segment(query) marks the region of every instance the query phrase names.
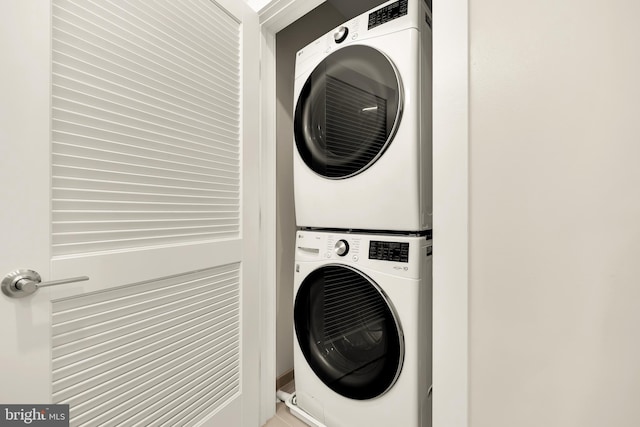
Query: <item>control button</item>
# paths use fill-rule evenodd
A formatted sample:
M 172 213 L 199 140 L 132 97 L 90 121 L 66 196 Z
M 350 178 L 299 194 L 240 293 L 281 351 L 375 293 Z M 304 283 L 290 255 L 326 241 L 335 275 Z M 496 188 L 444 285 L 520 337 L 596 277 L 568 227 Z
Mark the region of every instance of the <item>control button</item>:
M 358 36 L 358 33 L 354 33 L 351 38 L 352 40 L 356 40 Z
M 359 259 L 360 258 L 356 255 L 352 255 L 354 256 L 352 258 L 354 262 L 357 262 Z
M 341 26 L 338 30 L 338 31 L 334 33 L 334 39 L 336 43 L 340 43 L 344 41 L 348 35 L 349 31 L 347 27 L 343 26 Z
M 347 241 L 342 239 L 338 241 L 337 241 L 334 247 L 334 249 L 335 253 L 339 256 L 346 256 L 349 250 L 349 245 Z
M 325 50 L 325 53 L 329 53 L 332 49 L 333 48 L 329 47 Z
M 325 255 L 326 258 L 331 258 L 331 253 L 329 252 L 328 251 Z

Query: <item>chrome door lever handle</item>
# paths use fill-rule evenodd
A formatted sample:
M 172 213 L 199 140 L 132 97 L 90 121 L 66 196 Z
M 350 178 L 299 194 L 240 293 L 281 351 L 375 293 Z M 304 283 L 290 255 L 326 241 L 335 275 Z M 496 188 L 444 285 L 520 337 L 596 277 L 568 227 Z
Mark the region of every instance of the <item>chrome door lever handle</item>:
M 46 282 L 39 282 L 25 278 L 19 279 L 15 284 L 15 288 L 30 293 L 34 292 L 39 288 L 53 286 L 70 283 L 89 280 L 89 276 L 81 276 L 77 277 Z
M 45 282 L 42 282 L 39 274 L 32 270 L 24 269 L 20 269 L 6 275 L 3 279 L 1 285 L 2 292 L 7 296 L 15 298 L 24 297 L 34 293 L 39 288 L 53 286 L 70 283 L 89 280 L 89 276 L 82 276 Z

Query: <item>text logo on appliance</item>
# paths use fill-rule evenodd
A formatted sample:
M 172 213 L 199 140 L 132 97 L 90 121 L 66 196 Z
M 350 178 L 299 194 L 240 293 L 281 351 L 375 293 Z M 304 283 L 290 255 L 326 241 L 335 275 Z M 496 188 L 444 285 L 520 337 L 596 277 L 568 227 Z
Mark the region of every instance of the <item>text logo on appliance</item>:
M 12 426 L 27 425 L 53 427 L 69 427 L 69 405 L 0 405 L 0 426 Z

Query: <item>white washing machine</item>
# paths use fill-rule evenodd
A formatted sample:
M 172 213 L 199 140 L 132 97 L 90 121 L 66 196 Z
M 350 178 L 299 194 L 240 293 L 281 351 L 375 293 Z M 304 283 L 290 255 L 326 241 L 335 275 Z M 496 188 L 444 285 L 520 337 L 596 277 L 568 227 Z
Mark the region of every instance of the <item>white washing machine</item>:
M 294 181 L 296 220 L 298 227 L 362 230 L 382 230 L 412 232 L 430 229 L 432 225 L 432 43 L 430 11 L 423 0 L 401 0 L 388 2 L 347 22 L 299 51 L 296 58 L 294 98 Z
M 391 426 L 414 427 L 430 427 L 431 423 L 432 307 L 431 242 L 424 237 L 397 236 L 309 231 L 299 230 L 297 234 L 294 286 L 294 362 L 297 402 L 298 407 L 328 427 L 387 427 Z

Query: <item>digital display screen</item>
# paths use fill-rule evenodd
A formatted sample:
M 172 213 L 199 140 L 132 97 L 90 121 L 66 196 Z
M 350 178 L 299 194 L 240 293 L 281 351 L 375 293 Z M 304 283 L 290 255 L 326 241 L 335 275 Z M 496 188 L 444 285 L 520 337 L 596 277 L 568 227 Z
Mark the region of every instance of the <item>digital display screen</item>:
M 406 15 L 408 10 L 408 0 L 400 0 L 396 2 L 372 12 L 369 14 L 368 25 L 369 30 L 390 21 L 400 17 Z
M 369 259 L 399 262 L 403 262 L 407 263 L 409 260 L 409 243 L 375 241 L 371 241 L 369 248 Z

